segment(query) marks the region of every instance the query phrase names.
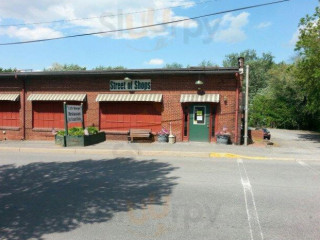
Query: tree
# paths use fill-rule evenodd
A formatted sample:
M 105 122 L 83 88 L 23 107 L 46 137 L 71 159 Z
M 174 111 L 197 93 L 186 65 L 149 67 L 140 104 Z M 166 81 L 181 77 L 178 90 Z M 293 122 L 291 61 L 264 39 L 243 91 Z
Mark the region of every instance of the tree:
M 43 70 L 46 71 L 82 71 L 86 70 L 86 67 L 82 67 L 76 64 L 65 64 L 53 63 L 51 67 Z
M 318 123 L 318 130 L 320 127 L 320 106 L 319 102 L 320 98 L 320 8 L 316 7 L 314 15 L 308 15 L 300 20 L 299 29 L 300 32 L 298 40 L 296 44 L 296 50 L 299 56 L 296 65 L 296 69 L 295 74 L 301 86 L 301 90 L 305 95 L 307 103 L 306 106 L 308 112 L 314 116 L 314 120 Z
M 183 68 L 183 65 L 176 62 L 170 64 L 166 64 L 164 68 L 171 69 L 176 69 Z
M 125 70 L 126 68 L 122 66 L 114 66 L 116 67 L 110 66 L 103 66 L 101 65 L 92 69 L 97 71 L 112 70 Z
M 309 117 L 305 110 L 305 98 L 301 93 L 299 84 L 294 75 L 294 67 L 295 66 L 283 63 L 276 64 L 267 72 L 268 76 L 267 87 L 259 92 L 252 100 L 250 114 L 250 125 L 255 126 L 275 127 L 279 128 L 296 129 L 308 128 L 309 122 Z
M 250 79 L 249 94 L 250 102 L 259 91 L 267 87 L 268 73 L 266 73 L 270 70 L 274 63 L 273 59 L 274 57 L 269 53 L 263 53 L 261 57 L 258 56 L 255 50 L 247 50 L 240 53 L 233 53 L 226 56 L 223 62 L 223 67 L 238 67 L 238 59 L 240 56 L 245 58 L 245 64 L 250 66 Z
M 199 65 L 199 67 L 220 67 L 218 65 L 213 63 L 209 60 L 203 60 Z
M 10 68 L 6 69 L 2 68 L 0 68 L 0 72 L 14 72 L 18 70 L 14 68 L 15 69 Z

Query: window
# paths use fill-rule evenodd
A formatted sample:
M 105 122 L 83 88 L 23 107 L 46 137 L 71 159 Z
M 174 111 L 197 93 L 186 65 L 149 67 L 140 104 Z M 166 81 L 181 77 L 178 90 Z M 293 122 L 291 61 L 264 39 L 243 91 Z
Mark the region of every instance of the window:
M 207 107 L 201 106 L 195 106 L 194 109 L 194 125 L 204 125 L 205 123 L 205 108 Z
M 20 103 L 18 102 L 5 101 L 1 101 L 0 104 L 0 127 L 19 127 L 19 115 Z

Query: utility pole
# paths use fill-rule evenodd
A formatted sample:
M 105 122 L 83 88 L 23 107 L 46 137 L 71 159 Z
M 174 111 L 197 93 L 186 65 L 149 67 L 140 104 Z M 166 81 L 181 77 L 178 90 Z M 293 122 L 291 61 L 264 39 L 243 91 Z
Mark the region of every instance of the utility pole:
M 248 146 L 248 119 L 249 101 L 249 65 L 246 65 L 246 89 L 245 106 L 245 118 L 244 141 L 244 145 L 247 146 Z

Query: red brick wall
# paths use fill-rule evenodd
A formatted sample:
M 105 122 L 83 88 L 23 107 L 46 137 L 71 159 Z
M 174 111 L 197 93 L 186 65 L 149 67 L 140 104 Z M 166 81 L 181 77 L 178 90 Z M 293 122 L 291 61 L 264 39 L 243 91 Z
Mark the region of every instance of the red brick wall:
M 87 93 L 87 103 L 86 126 L 99 126 L 99 103 L 95 100 L 99 93 L 109 93 L 109 79 L 123 79 L 123 76 L 31 76 L 27 77 L 22 77 L 6 79 L 0 78 L 0 93 L 9 93 L 22 91 L 22 78 L 25 78 L 26 99 L 33 93 Z M 173 134 L 177 136 L 177 141 L 182 141 L 183 131 L 183 113 L 180 98 L 181 94 L 197 94 L 197 89 L 195 82 L 199 77 L 196 75 L 175 76 L 169 75 L 147 76 L 134 76 L 133 79 L 152 79 L 152 90 L 145 92 L 135 92 L 138 93 L 159 93 L 163 94 L 162 125 L 168 129 L 171 121 Z M 236 91 L 238 78 L 233 74 L 223 74 L 219 75 L 209 75 L 203 76 L 202 80 L 204 84 L 201 88 L 208 94 L 213 93 L 220 94 L 220 102 L 217 106 L 216 128 L 220 132 L 226 126 L 232 135 L 232 141 L 234 141 L 235 132 L 236 100 Z M 26 101 L 26 121 L 25 125 L 26 129 L 26 139 L 49 140 L 54 139 L 51 130 L 43 131 L 35 131 L 32 127 L 32 102 Z M 24 136 L 22 130 L 23 122 L 21 118 L 21 126 L 19 131 L 7 131 L 8 139 L 20 139 Z M 110 136 L 106 135 L 108 139 L 123 139 L 123 136 Z M 120 94 L 129 92 L 113 92 Z M 1 130 L 0 139 L 3 138 Z M 21 110 L 20 115 L 22 116 Z

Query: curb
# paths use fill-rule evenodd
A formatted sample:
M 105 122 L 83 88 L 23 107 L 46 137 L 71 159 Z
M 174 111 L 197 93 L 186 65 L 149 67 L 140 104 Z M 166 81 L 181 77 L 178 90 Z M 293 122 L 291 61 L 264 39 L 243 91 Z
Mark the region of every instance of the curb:
M 0 152 L 22 152 L 29 153 L 60 153 L 83 154 L 103 154 L 115 156 L 121 156 L 125 155 L 134 156 L 159 156 L 182 157 L 191 157 L 210 158 L 210 152 L 192 152 L 170 151 L 160 151 L 138 150 L 115 150 L 109 149 L 105 150 L 99 149 L 62 149 L 40 148 L 26 148 L 6 147 L 1 147 Z
M 119 156 L 147 156 L 149 157 L 154 156 L 177 157 L 186 157 L 209 158 L 217 158 L 234 159 L 257 160 L 266 160 L 289 161 L 296 161 L 296 158 L 285 158 L 271 157 L 251 156 L 247 156 L 230 153 L 205 152 L 193 152 L 171 151 L 167 151 L 135 150 L 124 150 L 102 149 L 69 149 L 63 148 L 59 149 L 45 148 L 29 148 L 7 147 L 0 147 L 0 152 L 10 152 L 33 153 L 56 153 L 79 154 L 89 154 Z

